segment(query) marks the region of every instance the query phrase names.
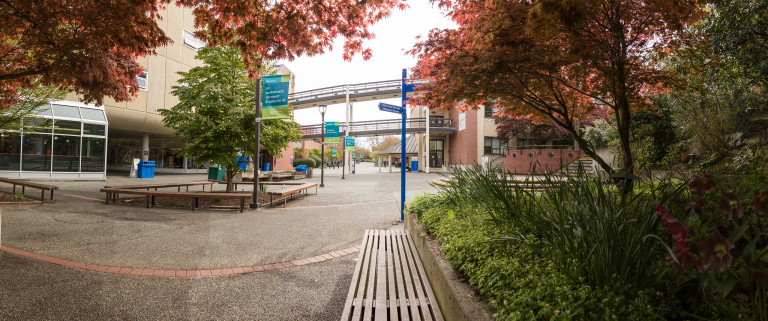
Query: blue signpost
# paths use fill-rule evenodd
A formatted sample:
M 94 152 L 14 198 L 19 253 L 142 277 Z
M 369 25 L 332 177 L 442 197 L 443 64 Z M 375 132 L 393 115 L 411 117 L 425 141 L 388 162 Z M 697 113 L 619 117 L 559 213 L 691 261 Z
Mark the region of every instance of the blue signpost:
M 406 93 L 407 91 L 406 84 L 407 70 L 402 68 L 401 95 L 402 112 L 401 139 L 401 156 L 400 160 L 401 176 L 401 196 L 400 219 L 398 222 L 404 222 L 404 212 L 406 180 L 405 176 L 406 132 L 406 101 L 407 97 Z

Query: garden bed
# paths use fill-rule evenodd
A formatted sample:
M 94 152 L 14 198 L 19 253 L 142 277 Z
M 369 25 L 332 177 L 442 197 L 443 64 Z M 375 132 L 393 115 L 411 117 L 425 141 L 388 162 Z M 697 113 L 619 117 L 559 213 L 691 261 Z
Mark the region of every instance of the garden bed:
M 4 193 L 0 193 L 0 203 L 13 203 L 22 204 L 35 203 L 39 203 L 39 200 L 36 200 L 31 198 L 27 198 L 24 194 L 22 198 L 17 198 L 16 196 L 9 194 Z M 17 195 L 21 195 L 22 194 L 17 194 Z

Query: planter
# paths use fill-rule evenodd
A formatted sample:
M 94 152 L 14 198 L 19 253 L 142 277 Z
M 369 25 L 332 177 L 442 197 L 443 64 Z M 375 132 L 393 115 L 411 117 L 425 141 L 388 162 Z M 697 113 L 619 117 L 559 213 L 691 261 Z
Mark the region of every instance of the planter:
M 486 302 L 481 299 L 471 286 L 463 281 L 461 277 L 448 262 L 444 260 L 440 251 L 440 246 L 435 240 L 428 237 L 425 230 L 420 226 L 411 212 L 405 215 L 405 228 L 412 235 L 414 243 L 421 259 L 439 306 L 446 320 L 488 321 L 493 320 L 493 310 Z
M 306 174 L 300 174 L 298 175 L 293 175 L 292 178 L 294 180 L 302 179 L 306 178 Z

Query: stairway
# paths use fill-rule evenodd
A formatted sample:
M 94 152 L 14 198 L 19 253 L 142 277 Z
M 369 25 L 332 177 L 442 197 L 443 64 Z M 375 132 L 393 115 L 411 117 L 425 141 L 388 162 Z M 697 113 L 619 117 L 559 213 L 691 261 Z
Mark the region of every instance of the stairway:
M 565 167 L 559 170 L 558 172 L 565 175 L 576 175 L 581 167 L 584 172 L 591 174 L 595 173 L 595 169 L 593 159 L 587 156 L 583 156 L 570 163 Z

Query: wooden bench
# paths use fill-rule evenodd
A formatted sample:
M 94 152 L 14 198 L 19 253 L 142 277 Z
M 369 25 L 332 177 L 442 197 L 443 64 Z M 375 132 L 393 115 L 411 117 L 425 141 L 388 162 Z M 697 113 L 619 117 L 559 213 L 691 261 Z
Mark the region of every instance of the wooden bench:
M 279 196 L 284 197 L 284 208 L 287 204 L 288 196 L 292 199 L 294 194 L 301 194 L 302 190 L 304 193 L 302 194 L 306 195 L 309 188 L 315 187 L 315 194 L 317 194 L 317 188 L 318 184 L 314 183 L 274 183 L 266 184 L 263 185 L 285 185 L 282 189 L 271 191 L 266 191 L 270 196 L 270 206 L 274 205 L 273 204 L 273 196 Z
M 195 204 L 193 210 L 199 208 L 199 198 L 210 198 L 233 199 L 240 199 L 240 213 L 243 213 L 245 205 L 245 200 L 252 197 L 252 193 L 223 193 L 201 192 L 169 192 L 133 189 L 109 188 L 104 188 L 99 191 L 106 193 L 106 204 L 109 205 L 110 197 L 115 203 L 119 198 L 119 194 L 146 195 L 146 207 L 148 208 L 155 205 L 155 197 L 161 196 L 164 197 L 172 197 L 195 198 Z
M 164 184 L 156 184 L 134 185 L 126 185 L 108 186 L 104 186 L 104 188 L 130 189 L 147 189 L 145 190 L 153 189 L 156 191 L 160 188 L 169 188 L 176 187 L 179 193 L 182 187 L 186 187 L 186 191 L 189 191 L 189 186 L 202 186 L 203 191 L 205 191 L 205 186 L 210 184 L 211 188 L 216 182 L 204 181 L 199 182 L 182 183 Z
M 289 174 L 271 174 L 270 177 L 272 180 L 281 179 L 288 179 L 293 177 L 293 175 Z
M 383 230 L 366 230 L 364 238 L 353 275 L 350 288 L 341 318 L 342 321 L 359 320 L 444 320 L 416 248 L 409 233 L 405 231 Z
M 50 200 L 53 200 L 54 190 L 56 190 L 60 187 L 54 185 L 42 184 L 25 181 L 16 179 L 4 178 L 0 178 L 0 182 L 8 183 L 13 185 L 13 193 L 16 194 L 16 186 L 18 185 L 22 187 L 22 196 L 25 192 L 25 188 L 27 187 L 39 189 L 41 190 L 41 202 L 44 203 L 45 199 L 44 195 L 45 191 L 50 191 Z

